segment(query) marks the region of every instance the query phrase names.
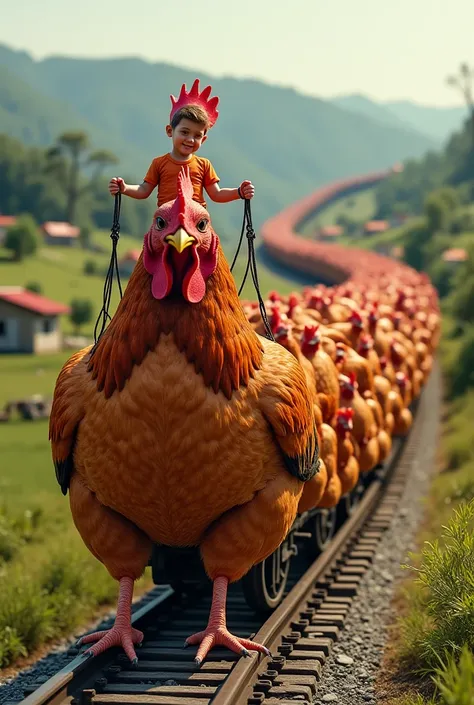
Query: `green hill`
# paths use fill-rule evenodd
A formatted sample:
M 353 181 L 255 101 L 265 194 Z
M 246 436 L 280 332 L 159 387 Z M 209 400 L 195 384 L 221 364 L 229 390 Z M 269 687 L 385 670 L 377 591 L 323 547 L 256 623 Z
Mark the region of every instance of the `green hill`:
M 339 108 L 328 102 L 302 95 L 291 89 L 270 86 L 255 80 L 219 79 L 200 73 L 202 84 L 210 82 L 221 99 L 220 118 L 202 152 L 213 161 L 223 185 L 235 185 L 245 178 L 251 178 L 256 185 L 257 195 L 253 207 L 256 224 L 316 187 L 332 179 L 386 167 L 406 158 L 420 156 L 433 145 L 430 139 L 411 130 L 383 124 Z M 151 64 L 140 59 L 126 58 L 95 60 L 54 57 L 35 62 L 28 54 L 0 46 L 0 130 L 16 135 L 31 144 L 49 144 L 53 134 L 60 132 L 66 122 L 87 129 L 95 145 L 113 150 L 119 156 L 122 176 L 137 182 L 141 180 L 153 156 L 167 151 L 170 145 L 163 130 L 169 115 L 169 94 L 177 92 L 184 81 L 189 87 L 195 76 L 195 72 L 162 63 Z M 219 208 L 211 207 L 217 218 L 221 230 L 238 228 L 241 218 L 241 204 L 233 203 Z
M 393 101 L 379 102 L 360 94 L 353 94 L 334 97 L 331 103 L 349 111 L 366 116 L 383 124 L 410 130 L 430 138 L 439 144 L 443 142 L 455 131 L 460 129 L 467 116 L 466 108 L 457 106 L 451 107 L 427 106 L 410 101 Z

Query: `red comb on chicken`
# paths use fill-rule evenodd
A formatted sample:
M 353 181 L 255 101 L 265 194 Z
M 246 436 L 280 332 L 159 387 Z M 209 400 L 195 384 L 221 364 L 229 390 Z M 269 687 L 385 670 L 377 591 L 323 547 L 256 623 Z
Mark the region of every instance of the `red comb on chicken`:
M 354 412 L 352 408 L 341 407 L 337 410 L 336 415 L 336 425 L 345 430 L 346 431 L 351 431 L 353 428 L 353 418 Z

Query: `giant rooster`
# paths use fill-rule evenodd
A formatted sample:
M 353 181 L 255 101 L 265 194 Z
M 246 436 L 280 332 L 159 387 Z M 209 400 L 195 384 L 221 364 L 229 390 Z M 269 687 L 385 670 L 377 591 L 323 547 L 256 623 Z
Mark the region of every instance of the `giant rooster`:
M 278 344 L 256 334 L 245 317 L 232 276 L 206 210 L 194 200 L 190 175 L 183 170 L 178 179 L 178 199 L 158 207 L 139 259 L 117 311 L 95 348 L 85 348 L 71 357 L 60 372 L 55 389 L 50 424 L 50 437 L 57 479 L 64 494 L 68 491 L 74 523 L 87 547 L 119 583 L 118 613 L 112 630 L 85 636 L 82 643 L 97 642 L 88 649 L 95 656 L 111 646 L 122 646 L 131 660 L 136 661 L 134 646 L 144 635 L 131 627 L 130 614 L 134 581 L 144 572 L 154 542 L 170 546 L 199 546 L 204 566 L 213 583 L 213 598 L 207 629 L 186 639 L 188 644 L 199 644 L 195 663 L 200 664 L 212 646 L 221 644 L 247 657 L 250 650 L 269 653 L 262 645 L 229 634 L 225 620 L 227 586 L 277 549 L 293 524 L 304 485 L 318 470 L 318 446 L 311 395 L 302 369 L 293 355 Z

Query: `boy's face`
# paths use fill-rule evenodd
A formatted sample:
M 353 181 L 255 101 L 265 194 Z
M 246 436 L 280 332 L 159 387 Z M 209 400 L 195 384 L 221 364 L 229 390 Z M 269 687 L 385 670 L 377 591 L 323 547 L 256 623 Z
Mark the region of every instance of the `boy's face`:
M 173 151 L 184 157 L 189 156 L 198 150 L 203 143 L 207 138 L 205 131 L 205 125 L 200 123 L 195 122 L 184 117 L 174 130 L 169 124 L 166 128 L 166 132 L 168 137 L 172 138 L 173 144 Z

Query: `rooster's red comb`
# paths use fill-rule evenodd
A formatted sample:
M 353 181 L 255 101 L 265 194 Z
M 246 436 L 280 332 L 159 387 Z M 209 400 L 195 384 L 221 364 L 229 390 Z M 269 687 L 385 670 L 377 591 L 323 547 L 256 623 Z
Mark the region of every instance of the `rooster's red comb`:
M 210 128 L 214 125 L 218 117 L 218 113 L 217 106 L 219 102 L 219 98 L 215 96 L 209 99 L 210 94 L 212 90 L 212 86 L 207 86 L 200 94 L 199 89 L 199 79 L 196 78 L 188 94 L 185 83 L 183 84 L 178 98 L 176 99 L 174 95 L 170 95 L 172 106 L 170 114 L 170 123 L 174 114 L 180 109 L 186 106 L 195 105 L 201 108 L 206 114 L 208 118 Z
M 294 307 L 298 305 L 299 304 L 299 300 L 298 296 L 294 293 L 289 294 L 288 303 L 290 307 Z
M 190 176 L 189 167 L 182 167 L 178 175 L 178 193 L 179 215 L 180 222 L 183 222 L 186 206 L 186 201 L 193 200 L 193 185 Z
M 319 330 L 319 325 L 317 324 L 315 325 L 305 325 L 303 330 L 302 339 L 306 341 L 311 340 Z

